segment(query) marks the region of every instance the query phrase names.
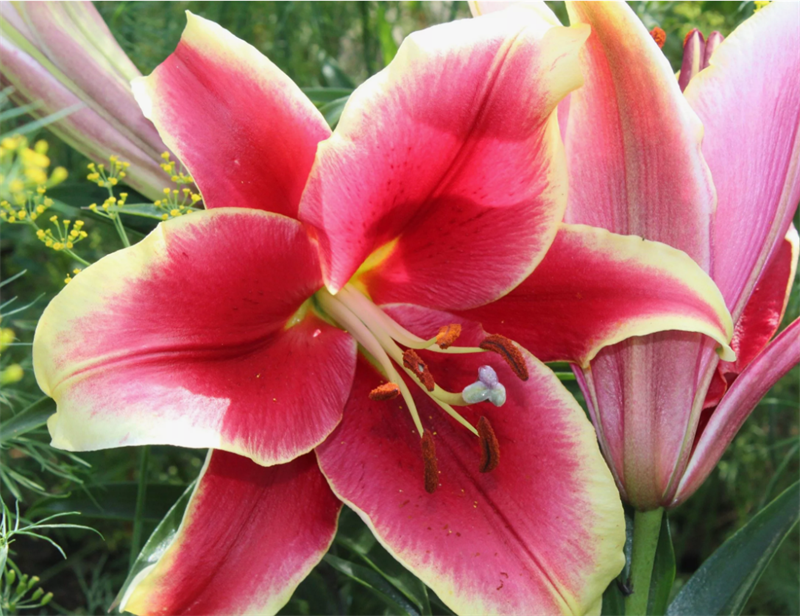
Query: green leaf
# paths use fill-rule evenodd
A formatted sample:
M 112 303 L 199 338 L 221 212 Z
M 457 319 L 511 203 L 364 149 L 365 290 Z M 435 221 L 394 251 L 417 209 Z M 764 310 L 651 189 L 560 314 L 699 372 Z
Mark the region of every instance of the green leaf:
M 663 616 L 666 612 L 670 594 L 674 582 L 676 571 L 676 562 L 667 513 L 665 512 L 662 521 L 652 574 L 649 596 L 647 614 L 653 616 Z
M 298 586 L 288 603 L 281 608 L 278 613 L 279 616 L 304 616 L 333 615 L 343 613 L 339 593 L 345 593 L 344 585 L 337 584 L 339 577 L 325 576 L 320 571 L 329 572 L 325 566 L 314 569 Z M 383 606 L 378 598 L 373 595 L 368 596 L 370 605 L 378 606 L 367 613 L 377 613 Z M 361 611 L 353 611 L 349 613 L 366 613 Z M 353 597 L 353 599 L 361 599 L 361 597 Z M 348 581 L 346 585 L 352 585 Z
M 117 609 L 121 601 L 135 577 L 147 567 L 155 565 L 174 540 L 183 517 L 186 508 L 194 491 L 196 482 L 192 482 L 185 490 L 156 528 L 144 546 L 130 571 L 126 580 L 109 609 L 109 613 Z
M 622 572 L 619 575 L 609 586 L 603 595 L 601 616 L 623 616 L 625 613 L 624 600 L 626 595 L 623 592 L 623 588 L 629 584 L 631 571 L 630 566 L 632 555 L 633 533 L 633 518 L 631 512 L 626 508 L 624 514 L 626 529 L 626 539 L 624 547 L 624 551 L 626 562 Z M 550 364 L 551 369 L 554 365 Z
M 746 602 L 778 548 L 797 522 L 800 515 L 800 482 L 796 482 L 755 516 L 729 539 L 706 561 L 681 590 L 667 610 L 667 616 L 704 614 L 711 615 L 736 615 L 741 614 Z
M 386 602 L 387 606 L 396 613 L 403 613 L 412 616 L 419 616 L 419 612 L 411 602 L 391 584 L 385 580 L 382 576 L 371 569 L 351 562 L 328 553 L 323 560 L 335 569 L 375 592 L 378 596 Z
M 133 521 L 135 514 L 138 482 L 120 482 L 94 485 L 72 493 L 65 497 L 48 497 L 36 503 L 32 509 L 38 512 L 49 512 L 80 511 L 83 516 L 94 518 Z M 169 484 L 148 484 L 143 520 L 153 522 L 157 522 L 162 519 L 185 490 L 185 486 Z
M 322 78 L 329 87 L 336 88 L 347 88 L 351 90 L 355 89 L 355 85 L 353 81 L 341 68 L 336 60 L 322 51 L 321 68 Z
M 340 118 L 345 105 L 349 99 L 349 96 L 345 96 L 334 100 L 320 107 L 319 111 L 320 111 L 331 128 L 335 128 Z
M 377 23 L 378 37 L 381 49 L 382 56 L 384 67 L 392 61 L 398 50 L 398 46 L 394 39 L 392 31 L 393 29 L 393 23 L 386 18 L 386 5 L 380 1 L 377 5 Z
M 45 117 L 27 123 L 22 126 L 13 128 L 13 130 L 0 134 L 0 139 L 15 135 L 24 135 L 36 132 L 42 128 L 67 116 L 84 107 L 86 105 L 81 102 L 53 113 Z
M 332 87 L 328 88 L 324 87 L 310 87 L 301 89 L 313 103 L 318 104 L 328 103 L 340 98 L 349 97 L 352 92 L 352 88 L 336 88 Z
M 336 538 L 336 543 L 355 553 L 362 561 L 413 602 L 422 615 L 427 615 L 431 613 L 430 600 L 426 586 L 415 576 L 404 567 L 377 542 L 369 528 L 354 514 L 347 509 L 340 517 L 339 528 Z
M 51 398 L 44 396 L 20 412 L 0 424 L 0 444 L 3 444 L 10 440 L 20 436 L 45 424 L 47 420 L 56 410 L 55 403 Z

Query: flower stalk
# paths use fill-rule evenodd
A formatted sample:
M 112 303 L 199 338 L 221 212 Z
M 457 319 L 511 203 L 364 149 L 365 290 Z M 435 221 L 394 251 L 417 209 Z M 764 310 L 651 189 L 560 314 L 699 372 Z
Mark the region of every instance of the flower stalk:
M 650 511 L 636 510 L 634 518 L 634 532 L 631 561 L 631 576 L 630 581 L 633 592 L 625 598 L 625 616 L 644 616 L 647 612 L 652 573 L 659 537 L 664 509 L 658 508 Z

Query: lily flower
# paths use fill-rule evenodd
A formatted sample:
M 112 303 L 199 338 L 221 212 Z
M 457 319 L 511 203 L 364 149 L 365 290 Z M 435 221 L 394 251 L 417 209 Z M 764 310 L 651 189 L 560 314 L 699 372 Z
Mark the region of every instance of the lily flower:
M 665 243 L 684 251 L 715 279 L 736 325 L 733 346 L 739 356 L 735 362 L 721 361 L 713 353 L 714 342 L 699 334 L 668 332 L 630 339 L 602 350 L 588 365 L 575 368 L 604 452 L 624 499 L 642 511 L 679 505 L 701 485 L 760 398 L 800 360 L 800 324 L 796 320 L 771 342 L 782 317 L 797 263 L 797 235 L 790 225 L 800 199 L 800 52 L 795 44 L 800 4 L 775 2 L 757 12 L 723 41 L 712 34 L 700 57 L 699 33 L 689 34 L 683 67 L 680 86 L 652 36 L 626 4 L 610 2 L 568 2 L 571 23 L 589 25 L 593 30 L 581 55 L 584 84 L 559 109 L 570 173 L 570 195 L 565 219 Z M 507 334 L 541 358 L 536 339 L 521 325 Z M 477 12 L 493 9 L 492 3 L 480 3 Z M 531 319 L 540 319 L 539 311 L 528 311 Z M 539 14 L 547 9 L 543 3 L 535 3 Z
M 190 15 L 178 49 L 150 75 L 133 83 L 143 110 L 195 179 L 207 210 L 163 222 L 143 241 L 90 265 L 51 302 L 40 320 L 33 344 L 37 382 L 58 404 L 48 423 L 54 446 L 72 451 L 157 443 L 212 449 L 176 536 L 126 589 L 120 608 L 138 614 L 276 612 L 331 545 L 342 502 L 358 512 L 386 548 L 456 611 L 466 613 L 598 613 L 603 590 L 623 566 L 624 521 L 616 488 L 582 410 L 550 370 L 496 328 L 489 333 L 465 315 L 495 301 L 535 272 L 549 285 L 553 308 L 565 312 L 543 325 L 568 331 L 582 292 L 598 300 L 572 337 L 548 331 L 554 353 L 580 360 L 619 338 L 676 326 L 705 331 L 725 345 L 733 327 L 714 284 L 683 253 L 662 245 L 579 225 L 560 225 L 567 198 L 564 156 L 555 110 L 560 100 L 581 83 L 577 57 L 589 29 L 554 27 L 529 12 L 435 26 L 407 37 L 391 64 L 352 93 L 334 133 L 294 83 L 258 51 L 212 22 Z M 584 272 L 580 289 L 570 277 L 577 265 Z M 662 284 L 648 292 L 642 282 L 653 276 Z
M 169 180 L 160 167 L 161 155 L 166 149 L 153 125 L 144 117 L 133 96 L 129 81 L 142 75 L 120 47 L 91 2 L 3 2 L 0 6 L 0 51 L 4 59 L 0 70 L 0 83 L 15 88 L 12 97 L 17 103 L 35 105 L 30 112 L 38 117 L 67 114 L 49 125 L 50 129 L 71 146 L 97 163 L 106 162 L 113 154 L 131 163 L 126 183 L 151 198 L 158 199 Z

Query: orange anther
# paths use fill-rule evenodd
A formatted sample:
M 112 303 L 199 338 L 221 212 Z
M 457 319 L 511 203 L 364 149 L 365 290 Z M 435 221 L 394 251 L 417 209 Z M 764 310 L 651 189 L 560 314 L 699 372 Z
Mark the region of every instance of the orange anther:
M 490 335 L 480 343 L 479 347 L 484 350 L 494 352 L 500 355 L 507 363 L 518 377 L 524 381 L 529 378 L 527 367 L 523 355 L 511 340 L 501 335 Z
M 666 40 L 666 34 L 664 30 L 656 25 L 650 32 L 650 34 L 658 46 L 659 48 L 663 48 Z
M 369 393 L 369 397 L 371 400 L 382 401 L 394 399 L 400 394 L 400 390 L 397 384 L 391 382 L 379 385 Z
M 426 364 L 413 349 L 407 349 L 403 354 L 403 362 L 404 366 L 415 374 L 421 383 L 425 386 L 428 391 L 433 391 L 435 386 L 435 382 Z
M 438 470 L 435 446 L 432 435 L 429 431 L 425 431 L 422 437 L 421 444 L 424 463 L 424 480 L 426 493 L 432 494 L 437 489 L 439 480 L 438 475 Z
M 461 334 L 462 328 L 460 324 L 454 324 L 456 323 L 447 325 L 441 327 L 436 337 L 436 343 L 441 349 L 446 349 L 454 343 Z
M 495 469 L 499 463 L 499 443 L 491 425 L 487 418 L 482 416 L 478 422 L 477 428 L 479 435 L 481 447 L 481 455 L 479 469 L 481 473 L 486 473 Z

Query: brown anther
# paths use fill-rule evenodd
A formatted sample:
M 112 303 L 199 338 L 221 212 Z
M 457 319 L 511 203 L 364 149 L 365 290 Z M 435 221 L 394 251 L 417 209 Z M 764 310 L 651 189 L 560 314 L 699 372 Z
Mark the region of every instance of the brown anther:
M 510 339 L 500 335 L 490 335 L 481 342 L 479 347 L 484 350 L 494 352 L 500 355 L 507 363 L 514 372 L 521 380 L 525 381 L 529 378 L 527 367 L 523 355 Z
M 400 394 L 400 390 L 397 384 L 392 382 L 388 382 L 377 387 L 369 393 L 369 397 L 371 400 L 382 401 L 394 399 Z
M 481 448 L 481 455 L 479 469 L 480 473 L 486 473 L 495 469 L 499 463 L 499 443 L 490 423 L 487 418 L 482 416 L 478 422 L 477 428 L 480 440 Z
M 435 448 L 435 444 L 432 436 L 429 431 L 424 431 L 421 441 L 422 452 L 424 463 L 424 476 L 425 490 L 430 494 L 434 493 L 438 486 L 439 479 L 438 476 L 438 469 Z
M 435 382 L 426 364 L 413 349 L 407 349 L 403 354 L 403 361 L 404 367 L 412 371 L 419 380 L 426 388 L 430 392 L 434 390 Z
M 659 48 L 663 48 L 666 40 L 666 34 L 664 30 L 656 25 L 650 32 L 650 34 L 658 46 Z
M 462 329 L 461 325 L 456 323 L 447 325 L 441 327 L 436 337 L 436 343 L 441 349 L 446 349 L 450 346 L 457 340 L 461 333 Z

